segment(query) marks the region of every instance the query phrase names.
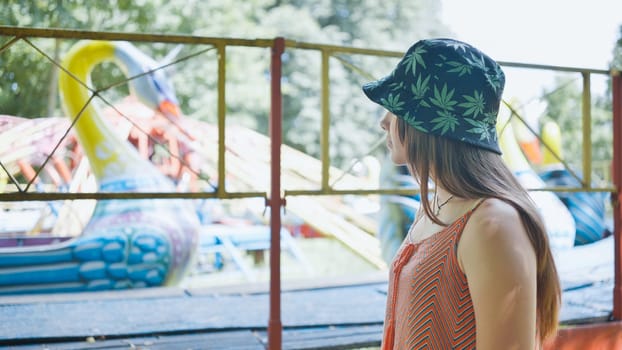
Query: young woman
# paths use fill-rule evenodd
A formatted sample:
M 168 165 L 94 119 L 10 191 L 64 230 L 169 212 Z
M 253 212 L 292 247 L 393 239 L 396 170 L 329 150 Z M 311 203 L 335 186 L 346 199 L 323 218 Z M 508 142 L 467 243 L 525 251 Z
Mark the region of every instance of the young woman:
M 365 95 L 388 110 L 380 125 L 387 133 L 387 145 L 393 163 L 406 165 L 420 185 L 421 207 L 392 264 L 389 282 L 387 309 L 382 349 L 494 349 L 531 350 L 540 348 L 544 339 L 556 333 L 560 300 L 559 281 L 542 220 L 526 192 L 503 162 L 497 141 L 496 120 L 505 80 L 504 74 L 496 62 L 471 45 L 451 39 L 420 40 L 410 48 L 391 74 L 385 78 L 363 85 Z

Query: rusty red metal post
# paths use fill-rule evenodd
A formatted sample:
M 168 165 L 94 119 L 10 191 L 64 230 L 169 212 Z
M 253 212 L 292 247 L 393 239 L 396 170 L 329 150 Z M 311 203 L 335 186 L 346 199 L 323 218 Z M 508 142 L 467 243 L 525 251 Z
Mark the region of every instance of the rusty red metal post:
M 281 165 L 282 121 L 282 103 L 281 86 L 282 64 L 281 57 L 284 51 L 285 43 L 284 38 L 279 37 L 274 40 L 272 48 L 271 65 L 271 111 L 269 123 L 271 146 L 271 183 L 270 196 L 268 200 L 270 211 L 271 241 L 270 252 L 270 312 L 268 328 L 268 350 L 280 350 L 282 346 L 281 296 L 280 263 L 280 257 L 281 247 L 280 242 L 281 220 L 281 206 L 285 203 L 281 195 L 281 185 L 280 181 Z
M 612 199 L 614 226 L 614 233 L 615 245 L 614 252 L 615 262 L 614 273 L 613 320 L 622 320 L 622 221 L 622 124 L 622 77 L 619 72 L 613 72 L 612 77 L 613 132 L 613 164 L 612 166 L 613 182 L 616 192 L 612 195 Z

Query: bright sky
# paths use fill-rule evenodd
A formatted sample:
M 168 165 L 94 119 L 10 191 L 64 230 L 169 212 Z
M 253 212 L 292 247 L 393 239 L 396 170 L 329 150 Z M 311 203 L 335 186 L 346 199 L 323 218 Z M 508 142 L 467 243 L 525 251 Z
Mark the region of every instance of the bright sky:
M 442 17 L 444 22 L 455 35 L 457 39 L 473 44 L 496 60 L 586 68 L 607 69 L 612 57 L 612 51 L 622 23 L 622 0 L 519 0 L 442 0 Z M 506 70 L 508 77 L 506 92 L 511 89 L 511 93 L 525 97 L 530 94 L 527 90 L 532 90 L 531 96 L 541 93 L 541 88 L 528 88 L 535 81 L 541 81 L 546 85 L 546 80 L 551 81 L 551 77 L 539 79 L 522 70 L 518 73 Z M 598 81 L 593 81 L 594 89 L 602 89 Z M 517 83 L 510 86 L 510 82 Z
M 622 0 L 590 0 L 586 1 L 558 0 L 442 0 L 442 12 L 443 20 L 455 34 L 457 38 L 468 42 L 478 47 L 497 60 L 512 61 L 606 69 L 611 57 L 613 46 L 622 21 Z

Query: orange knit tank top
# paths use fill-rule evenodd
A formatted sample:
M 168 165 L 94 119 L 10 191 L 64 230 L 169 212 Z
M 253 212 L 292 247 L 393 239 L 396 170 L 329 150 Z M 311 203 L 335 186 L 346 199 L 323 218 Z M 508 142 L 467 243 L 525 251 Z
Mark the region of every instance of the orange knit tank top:
M 420 241 L 413 243 L 405 242 L 398 251 L 391 267 L 389 279 L 388 296 L 382 350 L 423 349 L 475 349 L 476 332 L 474 311 L 466 277 L 459 267 L 457 256 L 457 246 L 465 226 L 472 213 L 481 202 L 444 229 Z

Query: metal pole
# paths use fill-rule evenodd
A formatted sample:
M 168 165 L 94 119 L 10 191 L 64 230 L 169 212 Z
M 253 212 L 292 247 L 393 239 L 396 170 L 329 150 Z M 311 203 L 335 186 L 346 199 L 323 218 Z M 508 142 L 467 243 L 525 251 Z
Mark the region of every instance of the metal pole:
M 583 183 L 582 187 L 586 188 L 590 188 L 591 184 L 592 159 L 591 124 L 591 91 L 590 74 L 587 72 L 582 72 L 583 83 L 582 100 L 582 118 L 583 142 L 582 146 L 583 154 Z
M 322 50 L 321 79 L 321 111 L 322 115 L 321 122 L 320 140 L 321 148 L 321 168 L 322 172 L 321 185 L 322 192 L 328 192 L 330 189 L 329 185 L 330 169 L 330 117 L 330 84 L 329 73 L 330 61 L 329 63 L 330 53 L 326 50 Z
M 226 130 L 225 132 L 226 102 L 225 94 L 226 90 L 226 46 L 223 44 L 217 44 L 218 56 L 218 93 L 217 106 L 218 128 L 218 176 L 217 193 L 221 199 L 226 191 L 225 186 L 226 171 L 225 166 Z
M 615 264 L 615 269 L 613 293 L 613 320 L 622 320 L 622 258 L 620 255 L 622 251 L 622 207 L 620 204 L 622 201 L 622 78 L 619 72 L 614 72 L 611 76 L 613 113 L 613 184 L 616 188 L 616 192 L 611 194 L 611 202 L 613 209 L 613 231 L 615 242 L 614 250 Z
M 622 201 L 622 78 L 619 72 L 614 72 L 612 76 L 612 94 L 613 116 L 613 180 L 616 192 L 612 194 L 612 201 L 614 225 L 614 238 L 615 242 L 614 249 L 614 254 L 615 262 L 614 271 L 613 312 L 612 316 L 614 320 L 622 320 L 622 221 L 622 207 L 620 204 Z
M 281 207 L 284 203 L 281 193 L 280 175 L 281 169 L 282 119 L 282 107 L 281 84 L 282 65 L 281 58 L 284 51 L 285 43 L 284 38 L 279 37 L 274 40 L 272 48 L 271 65 L 271 111 L 269 125 L 271 144 L 271 187 L 268 202 L 270 209 L 271 240 L 270 255 L 270 315 L 268 327 L 268 350 L 281 350 L 282 342 L 281 303 L 280 294 L 281 290 L 280 269 L 280 255 Z

